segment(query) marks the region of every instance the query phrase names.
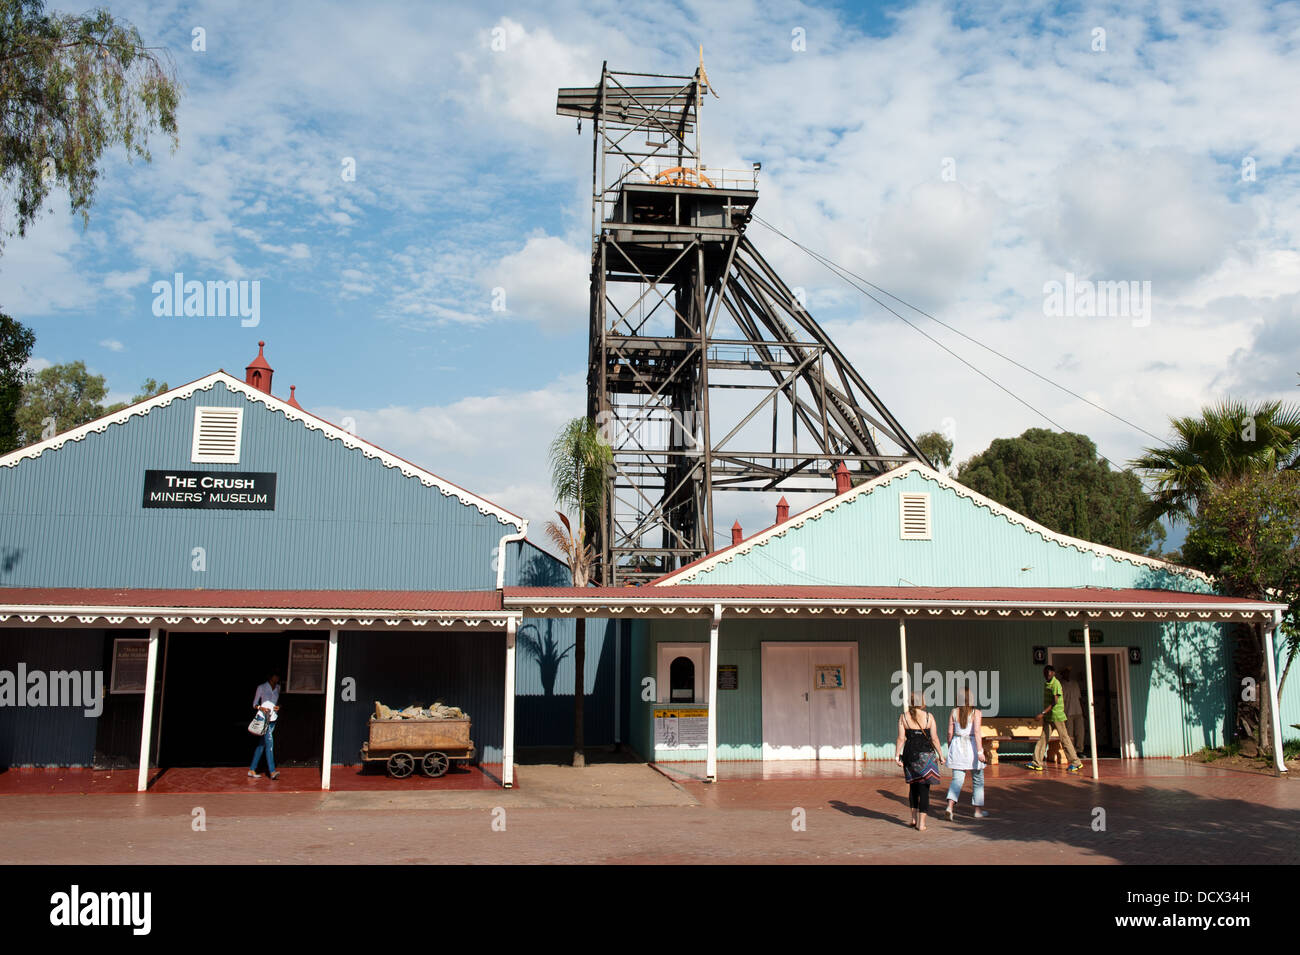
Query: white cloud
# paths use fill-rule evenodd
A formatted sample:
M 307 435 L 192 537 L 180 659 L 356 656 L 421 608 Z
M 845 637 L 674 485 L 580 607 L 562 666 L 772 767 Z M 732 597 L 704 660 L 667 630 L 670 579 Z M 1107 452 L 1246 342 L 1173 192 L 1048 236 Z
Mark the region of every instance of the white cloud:
M 590 255 L 553 236 L 536 236 L 527 240 L 523 248 L 502 258 L 482 272 L 481 280 L 486 287 L 504 289 L 506 309 L 511 316 L 536 322 L 548 330 L 567 331 L 586 328 L 589 308 Z
M 99 342 L 100 346 L 112 352 L 121 352 L 125 350 L 125 347 L 122 342 L 112 339 L 106 339 Z

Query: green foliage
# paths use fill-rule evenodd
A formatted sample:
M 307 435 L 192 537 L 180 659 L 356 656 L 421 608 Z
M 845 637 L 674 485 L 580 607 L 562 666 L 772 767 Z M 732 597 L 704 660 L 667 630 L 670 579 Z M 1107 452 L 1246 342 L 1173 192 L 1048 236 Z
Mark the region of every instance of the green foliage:
M 20 430 L 17 415 L 22 403 L 24 386 L 29 376 L 25 369 L 35 342 L 35 336 L 30 330 L 7 315 L 0 313 L 0 454 L 7 453 L 20 447 Z
M 53 419 L 53 433 L 63 432 L 99 417 L 107 412 L 101 403 L 107 393 L 104 376 L 90 374 L 81 360 L 65 364 L 51 366 L 33 374 L 24 386 L 22 403 L 16 415 L 23 447 L 41 440 L 49 419 Z
M 952 460 L 953 442 L 940 432 L 931 431 L 920 435 L 916 438 L 917 445 L 924 454 L 930 463 L 940 469 L 950 467 Z
M 1201 410 L 1200 416 L 1171 419 L 1175 438 L 1166 447 L 1145 449 L 1145 454 L 1131 462 L 1132 467 L 1149 475 L 1156 487 L 1146 516 L 1153 520 L 1166 516 L 1173 520 L 1189 520 L 1199 499 L 1219 483 L 1234 480 L 1255 472 L 1297 467 L 1300 462 L 1300 407 L 1278 401 L 1258 403 L 1253 407 L 1242 401 L 1230 398 Z
M 170 386 L 165 382 L 159 383 L 151 377 L 142 384 L 141 389 L 129 402 L 116 403 L 104 409 L 104 414 L 110 414 L 151 398 L 168 390 Z
M 1300 647 L 1300 514 L 1300 471 L 1275 470 L 1249 474 L 1202 493 L 1196 513 L 1192 516 L 1182 555 L 1188 564 L 1213 576 L 1224 593 L 1288 604 L 1281 633 L 1286 642 L 1286 664 L 1282 679 Z
M 178 144 L 176 112 L 182 90 L 168 57 L 145 46 L 138 30 L 101 9 L 84 15 L 46 14 L 43 0 L 0 0 L 0 183 L 13 196 L 14 221 L 0 221 L 0 243 L 12 234 L 24 235 L 55 184 L 68 188 L 71 208 L 88 222 L 102 155 L 107 148 L 121 144 L 129 160 L 151 160 L 147 139 L 156 128 L 170 137 L 173 151 Z
M 1019 437 L 994 440 L 988 449 L 960 465 L 957 481 L 1055 531 L 1132 553 L 1157 552 L 1165 536 L 1163 527 L 1140 517 L 1149 501 L 1138 477 L 1130 471 L 1114 471 L 1097 453 L 1094 443 L 1085 435 L 1031 428 Z
M 552 442 L 549 453 L 553 487 L 558 505 L 575 516 L 573 520 L 564 513 L 557 511 L 561 523 L 549 522 L 545 532 L 559 547 L 573 575 L 573 586 L 585 586 L 589 581 L 596 555 L 588 539 L 587 527 L 597 521 L 604 501 L 607 472 L 613 465 L 612 450 L 595 424 L 586 418 L 575 418 L 568 422 Z

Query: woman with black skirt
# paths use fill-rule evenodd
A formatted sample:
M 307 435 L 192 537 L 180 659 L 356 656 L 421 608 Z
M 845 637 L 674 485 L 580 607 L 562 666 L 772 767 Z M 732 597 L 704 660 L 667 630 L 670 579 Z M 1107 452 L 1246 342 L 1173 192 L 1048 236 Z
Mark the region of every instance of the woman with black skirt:
M 905 780 L 909 783 L 909 804 L 911 811 L 911 827 L 925 832 L 928 812 L 930 785 L 940 781 L 938 765 L 943 763 L 934 718 L 926 711 L 921 693 L 912 695 L 912 703 L 900 717 L 896 749 L 896 760 L 903 768 Z

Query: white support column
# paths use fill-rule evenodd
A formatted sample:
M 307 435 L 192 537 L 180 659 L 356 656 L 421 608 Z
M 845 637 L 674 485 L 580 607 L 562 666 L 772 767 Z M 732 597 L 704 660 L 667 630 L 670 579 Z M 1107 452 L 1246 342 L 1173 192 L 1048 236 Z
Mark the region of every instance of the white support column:
M 1285 765 L 1281 732 L 1281 723 L 1274 652 L 1274 635 L 1281 622 L 1281 610 L 1274 610 L 1272 625 L 1265 628 L 1265 650 L 1268 684 L 1267 688 L 1270 710 L 1275 766 L 1280 774 L 1288 771 Z
M 614 741 L 617 749 L 621 749 L 622 739 L 621 707 L 622 669 L 621 665 L 622 627 L 622 619 L 615 618 L 607 621 L 607 628 L 612 626 L 614 637 L 614 667 L 615 677 L 613 682 L 614 692 Z
M 150 764 L 150 747 L 154 706 L 154 700 L 157 672 L 157 655 L 159 628 L 150 628 L 148 650 L 145 691 L 144 697 L 137 791 L 142 793 L 147 789 Z
M 334 716 L 335 701 L 337 694 L 337 666 L 338 628 L 331 628 L 329 632 L 327 662 L 325 710 L 321 770 L 321 790 L 329 790 L 331 785 Z
M 899 636 L 900 659 L 902 678 L 903 700 L 902 705 L 905 710 L 910 704 L 910 694 L 905 620 L 900 617 L 898 622 Z
M 516 678 L 515 674 L 516 656 L 516 635 L 518 618 L 511 616 L 507 620 L 504 701 L 503 736 L 503 755 L 502 780 L 503 788 L 513 788 L 514 763 Z
M 708 672 L 706 687 L 708 708 L 707 714 L 707 748 L 705 777 L 707 782 L 715 782 L 717 774 L 717 675 L 719 644 L 719 633 L 722 610 L 721 604 L 715 604 L 710 629 L 710 636 Z
M 1099 776 L 1096 733 L 1094 694 L 1090 637 L 1090 622 L 1085 618 L 1083 628 L 1085 655 L 1085 665 L 1088 700 L 1088 713 L 1092 771 L 1092 777 L 1095 781 Z

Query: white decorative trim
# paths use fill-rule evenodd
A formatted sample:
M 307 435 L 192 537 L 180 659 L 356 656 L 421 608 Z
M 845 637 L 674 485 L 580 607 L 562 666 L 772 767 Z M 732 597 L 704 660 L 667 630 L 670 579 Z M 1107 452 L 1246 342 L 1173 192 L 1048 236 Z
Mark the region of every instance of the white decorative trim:
M 909 462 L 790 518 L 781 524 L 758 533 L 747 540 L 657 579 L 647 586 L 654 587 L 682 584 L 693 580 L 701 574 L 782 536 L 792 530 L 832 512 L 842 504 L 850 503 L 907 475 L 914 473 L 965 498 L 1031 533 L 1037 534 L 1045 540 L 1086 553 L 1128 562 L 1136 566 L 1157 569 L 1213 585 L 1212 579 L 1204 573 L 1155 558 L 1134 554 L 1075 538 L 1053 531 L 917 462 Z
M 159 617 L 170 626 L 185 625 L 207 626 L 215 621 L 223 627 L 237 626 L 262 627 L 270 619 L 263 608 L 170 608 L 76 607 L 17 605 L 0 608 L 0 624 L 15 616 L 24 623 L 38 623 L 43 620 L 53 624 L 63 624 L 73 615 L 80 624 L 91 625 L 101 621 L 115 627 L 123 624 L 148 625 Z M 522 611 L 476 611 L 469 613 L 438 611 L 347 610 L 329 615 L 328 620 L 333 627 L 386 628 L 421 627 L 434 620 L 443 627 L 477 627 L 486 622 L 496 628 L 505 627 L 508 619 L 522 620 Z M 283 627 L 295 624 L 315 628 L 325 619 L 317 610 L 277 610 L 274 623 Z
M 146 415 L 154 409 L 169 406 L 173 401 L 190 398 L 197 393 L 209 391 L 219 382 L 253 402 L 261 403 L 269 409 L 283 413 L 288 420 L 300 422 L 310 430 L 318 431 L 331 440 L 337 440 L 349 449 L 358 450 L 367 458 L 378 460 L 386 467 L 398 470 L 405 476 L 417 478 L 424 486 L 437 488 L 445 496 L 454 496 L 465 505 L 474 507 L 486 516 L 496 517 L 500 523 L 522 528 L 525 524 L 524 518 L 507 511 L 426 470 L 408 462 L 324 420 L 292 406 L 280 399 L 254 388 L 224 372 L 218 371 L 197 380 L 50 438 L 0 457 L 0 467 L 15 467 L 24 460 L 41 456 L 46 450 L 56 450 L 70 441 L 81 441 L 91 434 L 104 434 L 112 424 L 125 424 L 133 417 Z

